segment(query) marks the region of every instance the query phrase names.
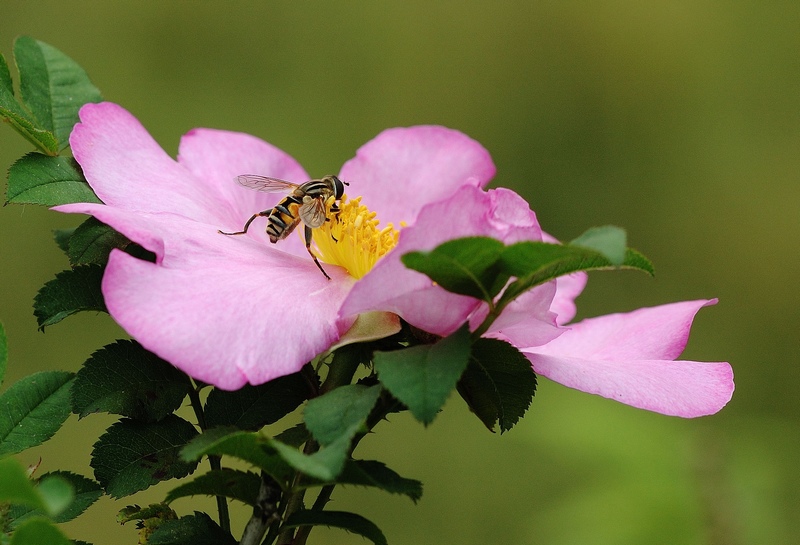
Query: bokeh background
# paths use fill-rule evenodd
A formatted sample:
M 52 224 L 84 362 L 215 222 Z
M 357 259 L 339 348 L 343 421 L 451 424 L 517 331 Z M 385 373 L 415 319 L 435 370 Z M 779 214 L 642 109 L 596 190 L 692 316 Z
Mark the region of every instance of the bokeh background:
M 738 387 L 731 403 L 719 415 L 687 421 L 643 412 L 543 381 L 525 421 L 503 436 L 489 434 L 456 398 L 427 430 L 402 414 L 361 444 L 360 455 L 383 459 L 402 474 L 423 480 L 427 489 L 419 505 L 373 490 L 337 489 L 331 508 L 357 510 L 380 525 L 391 543 L 642 544 L 790 544 L 800 537 L 800 365 L 800 292 L 796 285 L 800 268 L 800 5 L 795 0 L 562 2 L 558 1 L 250 2 L 68 2 L 4 0 L 0 7 L 0 50 L 10 59 L 13 38 L 24 33 L 60 48 L 83 66 L 107 98 L 130 109 L 173 156 L 181 134 L 198 125 L 254 133 L 294 155 L 314 175 L 336 172 L 358 147 L 386 127 L 439 123 L 470 134 L 491 152 L 499 170 L 493 185 L 512 187 L 528 199 L 546 230 L 566 240 L 590 226 L 611 223 L 627 227 L 631 243 L 656 262 L 656 280 L 633 273 L 595 273 L 579 303 L 579 318 L 692 298 L 719 297 L 720 303 L 699 313 L 684 359 L 732 362 Z M 30 304 L 38 289 L 68 264 L 52 242 L 51 229 L 75 225 L 80 220 L 31 206 L 0 209 L 0 315 L 10 339 L 9 382 L 38 369 L 77 369 L 92 351 L 123 334 L 105 315 L 81 315 L 38 333 Z M 64 467 L 87 475 L 91 441 L 112 420 L 97 416 L 70 424 L 49 443 L 21 458 L 43 457 L 41 472 Z M 173 482 L 115 503 L 106 497 L 65 531 L 96 544 L 136 542 L 135 529 L 116 525 L 112 515 L 127 503 L 157 501 Z M 9 127 L 0 128 L 0 164 L 3 170 L 30 148 Z M 359 537 L 325 529 L 312 532 L 313 543 L 360 543 Z M 248 513 L 241 507 L 235 521 L 240 529 Z M 194 503 L 175 504 L 187 514 Z

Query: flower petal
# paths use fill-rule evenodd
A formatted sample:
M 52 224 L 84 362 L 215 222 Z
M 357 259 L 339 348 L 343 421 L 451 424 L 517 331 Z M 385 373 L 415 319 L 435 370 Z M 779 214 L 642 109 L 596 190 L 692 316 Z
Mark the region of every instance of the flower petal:
M 408 128 L 392 128 L 384 131 L 360 148 L 354 158 L 345 163 L 340 172 L 340 178 L 351 183 L 349 193 L 353 196 L 361 195 L 366 206 L 378 213 L 378 217 L 383 224 L 392 223 L 396 227 L 400 227 L 401 223 L 412 224 L 423 206 L 447 197 L 466 185 L 483 186 L 493 178 L 496 169 L 489 154 L 480 144 L 458 131 L 438 126 L 416 126 Z
M 296 183 L 309 181 L 309 176 L 295 159 L 281 150 L 255 137 L 246 134 L 212 129 L 193 129 L 181 138 L 177 161 L 203 183 L 196 191 L 209 192 L 218 196 L 219 213 L 225 216 L 225 223 L 219 226 L 222 230 L 239 231 L 248 218 L 254 214 L 273 207 L 285 194 L 260 192 L 245 188 L 235 182 L 236 175 L 253 174 L 273 177 Z M 268 241 L 262 226 L 254 224 L 248 235 L 262 241 Z M 306 253 L 305 248 L 298 243 L 295 251 Z
M 106 102 L 97 104 L 86 104 L 79 110 L 81 122 L 75 125 L 70 137 L 70 144 L 74 156 L 81 166 L 87 180 L 100 199 L 108 205 L 124 209 L 151 212 L 170 212 L 208 223 L 219 223 L 219 199 L 217 193 L 199 189 L 202 184 L 200 180 L 170 158 L 137 120 L 128 112 L 116 104 Z
M 518 347 L 532 347 L 544 345 L 556 338 L 566 330 L 557 326 L 555 313 L 550 310 L 552 301 L 556 290 L 556 282 L 549 282 L 524 293 L 505 308 L 499 317 L 495 320 L 485 336 L 504 340 Z M 476 328 L 482 320 L 481 314 L 485 317 L 485 311 L 471 317 L 471 329 Z M 472 319 L 480 316 L 479 320 Z
M 689 418 L 713 414 L 719 411 L 731 398 L 734 387 L 731 367 L 728 363 L 722 362 L 709 363 L 705 362 L 654 360 L 607 360 L 572 358 L 564 356 L 552 356 L 534 353 L 526 353 L 537 373 L 563 385 L 585 392 L 600 395 L 635 407 L 669 415 Z
M 58 211 L 88 212 L 159 255 L 156 264 L 140 260 L 117 250 L 112 252 L 103 278 L 102 289 L 110 315 L 134 338 L 148 349 L 194 377 L 226 389 L 237 389 L 246 383 L 257 384 L 300 370 L 302 365 L 327 349 L 353 322 L 337 318 L 338 308 L 354 281 L 341 268 L 329 266 L 330 282 L 323 277 L 309 258 L 294 257 L 245 237 L 225 237 L 210 226 L 168 214 L 147 214 L 125 211 L 102 205 L 62 205 Z
M 584 320 L 578 323 L 569 325 L 570 330 L 554 341 L 536 350 L 540 354 L 603 360 L 611 360 L 660 359 L 671 360 L 680 356 L 686 345 L 694 316 L 702 307 L 716 303 L 716 299 L 681 302 L 640 309 L 629 313 L 611 314 Z
M 569 330 L 545 346 L 523 350 L 531 361 L 536 372 L 566 386 L 607 397 L 633 406 L 666 414 L 687 417 L 701 416 L 717 412 L 730 400 L 734 388 L 732 370 L 727 362 L 708 363 L 689 361 L 670 361 L 680 355 L 686 343 L 693 318 L 698 310 L 704 306 L 714 304 L 717 300 L 698 300 L 646 308 L 624 314 L 616 314 L 589 319 L 570 326 Z
M 357 283 L 343 304 L 341 316 L 349 316 L 373 310 L 394 312 L 413 325 L 431 333 L 446 335 L 456 330 L 479 304 L 478 300 L 469 297 L 453 294 L 432 283 L 428 277 L 405 267 L 400 259 L 403 254 L 413 251 L 427 251 L 448 240 L 469 236 L 489 236 L 505 241 L 540 240 L 541 232 L 535 217 L 524 200 L 510 190 L 500 189 L 487 192 L 472 186 L 466 186 L 443 200 L 423 207 L 414 225 L 403 229 L 397 246 Z

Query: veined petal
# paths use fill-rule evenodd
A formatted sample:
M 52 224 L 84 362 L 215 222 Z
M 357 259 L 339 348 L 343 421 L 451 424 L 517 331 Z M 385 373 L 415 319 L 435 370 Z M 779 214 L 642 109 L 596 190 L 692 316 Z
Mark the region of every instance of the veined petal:
M 585 320 L 573 325 L 559 337 L 546 345 L 522 350 L 531 361 L 536 372 L 566 386 L 607 397 L 633 406 L 671 415 L 690 417 L 711 414 L 721 409 L 731 398 L 734 388 L 732 369 L 727 362 L 671 361 L 679 356 L 685 346 L 693 318 L 698 310 L 704 306 L 714 304 L 717 300 L 698 300 L 646 308 L 624 314 L 614 314 Z
M 210 191 L 218 195 L 219 214 L 224 216 L 224 223 L 218 227 L 225 231 L 239 231 L 247 220 L 254 214 L 273 207 L 286 194 L 261 192 L 243 187 L 234 181 L 241 174 L 254 174 L 273 177 L 300 184 L 310 180 L 309 176 L 295 159 L 281 150 L 255 137 L 246 134 L 212 129 L 193 129 L 182 137 L 179 149 L 178 162 L 205 184 L 197 191 Z M 265 220 L 257 220 L 246 235 L 263 242 L 269 242 L 264 230 Z M 298 255 L 307 251 L 297 242 L 293 244 L 283 244 L 285 251 L 290 248 Z
M 496 170 L 490 155 L 480 144 L 458 131 L 438 126 L 416 126 L 407 128 L 392 128 L 384 131 L 360 148 L 354 158 L 345 163 L 340 172 L 340 179 L 351 182 L 350 195 L 362 195 L 365 205 L 377 212 L 382 223 L 393 223 L 395 227 L 413 223 L 424 205 L 443 199 L 467 185 L 482 187 L 492 179 Z
M 218 194 L 204 186 L 203 182 L 169 157 L 135 117 L 115 103 L 86 104 L 79 110 L 81 122 L 75 125 L 70 137 L 70 143 L 74 157 L 80 164 L 87 180 L 100 199 L 108 205 L 124 209 L 151 212 L 170 212 L 208 223 L 219 223 L 221 217 L 218 212 L 220 207 Z
M 731 399 L 734 387 L 731 366 L 724 362 L 708 362 L 653 360 L 613 360 L 586 359 L 548 355 L 526 352 L 537 373 L 563 385 L 585 392 L 600 395 L 636 407 L 668 415 L 692 418 L 716 413 Z
M 686 345 L 694 316 L 702 307 L 715 304 L 717 299 L 680 302 L 640 309 L 627 313 L 611 314 L 585 320 L 568 326 L 570 330 L 552 342 L 536 350 L 540 354 L 604 360 L 664 359 L 671 360 L 680 356 Z
M 352 323 L 352 319 L 338 319 L 338 310 L 353 281 L 342 269 L 333 266 L 327 269 L 333 280 L 325 279 L 310 259 L 293 256 L 245 237 L 227 237 L 216 232 L 214 227 L 169 214 L 148 214 L 125 211 L 102 205 L 73 204 L 57 207 L 58 211 L 90 213 L 158 255 L 156 264 L 140 260 L 120 251 L 112 251 L 102 282 L 102 291 L 110 314 L 128 333 L 145 347 L 194 377 L 225 389 L 236 389 L 247 383 L 258 384 L 299 370 L 302 365 L 327 349 Z
M 488 236 L 503 240 L 540 240 L 541 230 L 526 202 L 510 190 L 499 189 L 486 192 L 476 187 L 466 186 L 443 200 L 423 207 L 414 225 L 403 229 L 397 246 L 357 283 L 343 304 L 341 315 L 348 316 L 367 311 L 378 310 L 394 312 L 413 325 L 431 333 L 446 335 L 456 330 L 478 306 L 478 300 L 448 292 L 432 282 L 427 276 L 406 268 L 399 259 L 403 254 L 413 251 L 428 251 L 445 241 L 468 236 Z

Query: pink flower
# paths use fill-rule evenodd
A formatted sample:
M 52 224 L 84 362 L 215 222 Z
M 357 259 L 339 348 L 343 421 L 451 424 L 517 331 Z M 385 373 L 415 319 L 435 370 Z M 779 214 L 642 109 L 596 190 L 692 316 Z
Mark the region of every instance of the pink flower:
M 114 103 L 84 105 L 70 140 L 73 153 L 103 205 L 83 203 L 55 207 L 62 212 L 91 214 L 157 255 L 154 264 L 115 250 L 111 253 L 101 288 L 113 319 L 141 344 L 193 377 L 229 390 L 296 372 L 307 362 L 348 336 L 370 338 L 369 327 L 378 324 L 378 337 L 396 329 L 398 315 L 415 327 L 446 336 L 483 309 L 479 301 L 447 292 L 402 265 L 399 256 L 410 251 L 431 249 L 451 238 L 476 235 L 491 236 L 506 243 L 543 238 L 537 221 L 524 200 L 508 189 L 482 190 L 496 172 L 490 156 L 479 144 L 457 131 L 431 126 L 386 130 L 361 148 L 339 173 L 356 199 L 343 199 L 341 219 L 314 230 L 315 249 L 332 280 L 327 280 L 312 262 L 299 235 L 270 245 L 260 217 L 244 236 L 224 236 L 219 231 L 238 231 L 252 214 L 273 207 L 284 195 L 255 192 L 233 183 L 238 174 L 260 174 L 300 183 L 312 179 L 293 158 L 269 144 L 246 134 L 196 128 L 181 139 L 177 161 L 169 158 L 134 117 Z M 682 414 L 666 402 L 648 404 L 631 395 L 653 378 L 641 358 L 672 359 L 680 342 L 671 341 L 671 350 L 633 354 L 627 349 L 620 351 L 620 367 L 614 368 L 613 346 L 598 364 L 589 353 L 559 352 L 559 338 L 591 339 L 593 328 L 579 324 L 568 330 L 560 326 L 574 315 L 574 300 L 584 285 L 581 274 L 533 289 L 507 308 L 488 335 L 506 339 L 525 349 L 538 372 L 574 387 L 606 395 L 606 375 L 618 378 L 629 369 L 636 371 L 619 400 L 670 414 Z M 669 363 L 709 386 L 709 368 L 719 390 L 733 391 L 728 366 L 727 384 L 720 364 Z M 590 376 L 584 382 L 561 376 L 541 361 L 547 358 L 555 366 L 574 365 L 583 356 Z M 658 312 L 651 320 L 662 322 L 666 315 Z M 717 411 L 725 402 L 717 395 Z M 629 339 L 621 333 L 621 347 Z

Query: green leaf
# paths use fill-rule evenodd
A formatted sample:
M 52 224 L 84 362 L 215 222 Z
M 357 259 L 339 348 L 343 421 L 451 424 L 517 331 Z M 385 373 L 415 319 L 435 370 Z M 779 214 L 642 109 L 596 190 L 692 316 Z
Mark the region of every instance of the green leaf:
M 170 415 L 157 423 L 146 423 L 125 419 L 114 424 L 100 438 L 94 445 L 91 464 L 95 471 L 95 476 L 107 493 L 113 497 L 118 498 L 143 490 L 156 483 L 173 478 L 181 478 L 193 472 L 197 464 L 193 462 L 186 462 L 179 457 L 180 450 L 192 439 L 198 435 L 195 428 L 188 422 L 174 415 Z
M 336 388 L 320 396 L 309 401 L 304 411 L 304 420 L 307 428 L 321 445 L 327 445 L 332 443 L 342 436 L 348 434 L 353 427 L 364 425 L 381 392 L 381 386 L 377 385 L 369 387 L 356 384 Z
M 283 460 L 269 445 L 270 439 L 258 433 L 242 431 L 232 428 L 214 428 L 203 433 L 192 440 L 181 450 L 181 459 L 189 461 L 198 461 L 201 457 L 210 455 L 225 456 L 232 456 L 245 461 L 256 467 L 263 470 L 285 487 L 293 475 L 292 469 Z
M 15 59 L 20 73 L 20 94 L 24 103 L 44 128 L 52 132 L 59 143 L 59 149 L 66 147 L 73 127 L 78 121 L 78 111 L 84 103 L 101 101 L 102 97 L 98 89 L 92 85 L 85 71 L 74 61 L 55 48 L 45 43 L 26 36 L 21 36 L 15 41 L 14 48 Z
M 107 312 L 101 289 L 101 284 L 104 268 L 98 265 L 88 265 L 69 270 L 63 271 L 57 274 L 55 279 L 48 282 L 41 288 L 34 300 L 34 314 L 41 330 L 48 326 L 52 325 L 77 312 L 90 310 Z
M 73 545 L 73 542 L 68 539 L 53 523 L 45 519 L 38 518 L 34 518 L 20 525 L 14 532 L 11 538 L 10 545 Z
M 312 395 L 314 391 L 302 372 L 291 374 L 257 386 L 247 385 L 236 391 L 224 391 L 216 388 L 210 392 L 206 401 L 204 412 L 208 428 L 223 426 L 234 426 L 241 429 L 256 430 L 279 420 L 293 411 Z
M 176 410 L 191 389 L 191 383 L 186 375 L 133 340 L 120 340 L 93 353 L 77 374 L 72 389 L 71 400 L 72 410 L 82 418 L 91 413 L 106 412 L 144 421 L 158 421 Z
M 27 140 L 40 150 L 49 155 L 56 155 L 59 148 L 55 136 L 40 125 L 29 112 L 25 110 L 14 95 L 13 84 L 8 66 L 4 57 L 0 54 L 0 118 L 8 123 Z
M 125 249 L 131 242 L 128 238 L 93 217 L 89 217 L 78 227 L 74 230 L 68 241 L 67 253 L 70 263 L 73 267 L 78 265 L 93 264 L 105 265 L 112 249 Z
M 524 241 L 506 247 L 501 260 L 502 267 L 511 276 L 518 278 L 505 289 L 498 306 L 504 305 L 529 289 L 564 275 L 580 271 L 611 269 L 615 267 L 607 257 L 595 250 L 579 246 L 553 244 L 541 242 Z M 652 275 L 653 269 L 649 261 L 637 252 L 628 249 L 625 254 L 625 258 L 619 268 L 639 269 Z
M 2 322 L 0 322 L 0 386 L 3 382 L 5 377 L 6 369 L 7 371 L 8 351 L 7 336 Z
M 73 374 L 61 371 L 44 371 L 25 377 L 7 389 L 0 397 L 0 455 L 16 453 L 40 444 L 52 437 L 60 428 L 70 414 L 69 401 L 69 392 Z
M 66 522 L 74 519 L 82 513 L 103 494 L 99 484 L 88 478 L 66 471 L 57 471 L 43 475 L 39 480 L 37 490 L 44 493 L 49 485 L 48 478 L 54 482 L 60 481 L 68 484 L 70 493 L 70 501 L 63 506 L 56 515 L 52 516 L 53 521 L 60 523 Z M 30 506 L 12 505 L 8 513 L 9 518 L 12 522 L 12 526 L 16 526 L 32 517 L 41 516 L 43 512 Z
M 407 496 L 416 503 L 422 497 L 422 483 L 418 480 L 403 478 L 380 461 L 362 460 L 349 460 L 341 474 L 336 479 L 336 484 L 344 484 L 376 487 L 392 494 L 402 494 Z
M 75 227 L 70 229 L 61 229 L 53 230 L 54 240 L 59 248 L 63 251 L 65 255 L 68 255 L 69 247 L 69 241 L 71 237 L 75 230 Z
M 0 489 L 0 504 L 8 503 L 11 504 L 23 505 L 42 510 L 46 510 L 46 506 L 44 500 L 35 488 L 34 484 L 29 477 L 28 473 L 18 460 L 11 458 L 0 458 L 0 482 L 3 486 Z
M 197 495 L 222 496 L 243 502 L 247 505 L 255 505 L 257 500 L 261 483 L 261 477 L 256 473 L 224 468 L 219 470 L 213 470 L 196 478 L 190 482 L 175 488 L 166 495 L 165 502 L 169 503 L 178 498 Z
M 318 451 L 309 455 L 303 453 L 295 448 L 275 440 L 269 442 L 270 447 L 290 466 L 296 470 L 314 479 L 322 481 L 334 481 L 340 474 L 350 454 L 351 441 L 355 434 L 363 428 L 360 422 L 347 430 L 334 441 L 324 446 Z
M 473 343 L 470 363 L 458 384 L 458 391 L 470 408 L 491 432 L 499 421 L 501 433 L 511 429 L 526 412 L 535 394 L 537 384 L 536 377 L 530 362 L 521 352 L 507 342 L 489 338 L 480 338 Z
M 8 170 L 7 202 L 18 204 L 35 204 L 49 206 L 71 203 L 101 203 L 85 179 L 78 163 L 71 157 L 52 157 L 35 152 L 31 152 L 17 160 Z
M 446 401 L 469 362 L 470 350 L 470 335 L 467 327 L 463 327 L 455 333 L 431 345 L 421 345 L 390 352 L 374 352 L 374 365 L 379 379 L 385 388 L 400 401 L 406 405 L 415 417 L 426 425 L 431 423 Z
M 378 545 L 388 545 L 382 531 L 373 523 L 364 517 L 353 513 L 338 511 L 301 510 L 290 515 L 283 526 L 287 528 L 294 528 L 304 526 L 323 526 L 341 529 L 363 537 Z
M 618 267 L 624 263 L 626 252 L 627 236 L 625 230 L 615 226 L 602 226 L 589 229 L 568 244 L 572 246 L 578 246 L 594 250 L 606 257 L 611 264 Z
M 401 257 L 402 262 L 409 268 L 425 274 L 445 289 L 451 292 L 472 297 L 490 302 L 507 281 L 507 277 L 502 275 L 497 263 L 504 250 L 503 242 L 487 237 L 467 237 L 446 242 L 429 252 L 410 252 Z
M 147 541 L 148 545 L 237 545 L 237 542 L 230 533 L 224 530 L 205 513 L 196 512 L 192 515 L 179 518 L 181 519 L 167 521 L 160 525 L 149 537 Z

